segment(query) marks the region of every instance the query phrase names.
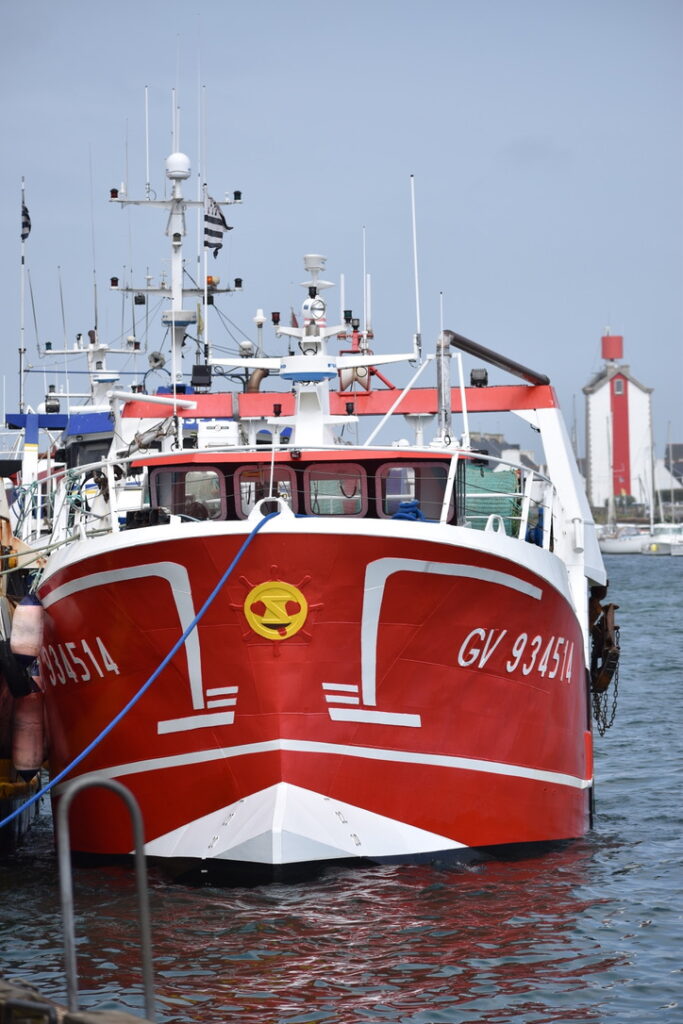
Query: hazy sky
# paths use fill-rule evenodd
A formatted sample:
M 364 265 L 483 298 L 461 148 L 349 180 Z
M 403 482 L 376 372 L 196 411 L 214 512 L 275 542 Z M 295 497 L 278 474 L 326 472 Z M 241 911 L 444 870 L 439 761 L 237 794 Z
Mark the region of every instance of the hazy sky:
M 640 382 L 652 386 L 656 443 L 661 455 L 670 422 L 674 440 L 683 441 L 683 8 L 681 0 L 360 0 L 326 5 L 280 0 L 176 2 L 1 1 L 2 193 L 0 254 L 5 314 L 2 347 L 7 409 L 16 406 L 19 333 L 20 182 L 23 174 L 33 227 L 26 249 L 40 341 L 57 345 L 94 326 L 93 280 L 97 281 L 99 335 L 110 342 L 131 330 L 122 320 L 120 299 L 107 293 L 110 275 L 157 278 L 167 254 L 162 212 L 112 209 L 107 190 L 127 178 L 129 196 L 145 197 L 144 88 L 149 86 L 151 187 L 164 193 L 164 161 L 171 149 L 171 89 L 177 88 L 181 147 L 197 166 L 202 134 L 198 110 L 206 108 L 204 175 L 214 196 L 240 188 L 246 201 L 227 215 L 235 229 L 212 269 L 226 281 L 243 276 L 244 292 L 221 304 L 242 335 L 253 335 L 253 313 L 300 306 L 303 253 L 326 253 L 330 280 L 346 274 L 346 305 L 362 311 L 363 226 L 378 352 L 408 347 L 415 325 L 409 179 L 415 174 L 423 338 L 432 350 L 439 328 L 439 294 L 443 293 L 444 325 L 550 375 L 571 422 L 574 407 L 583 426 L 583 386 L 600 366 L 600 337 L 606 326 L 625 337 L 625 359 Z M 31 298 L 27 294 L 25 335 L 29 362 L 38 365 Z M 31 376 L 26 398 L 38 402 L 47 377 Z M 213 340 L 231 344 L 217 324 Z M 267 332 L 268 351 L 281 351 Z

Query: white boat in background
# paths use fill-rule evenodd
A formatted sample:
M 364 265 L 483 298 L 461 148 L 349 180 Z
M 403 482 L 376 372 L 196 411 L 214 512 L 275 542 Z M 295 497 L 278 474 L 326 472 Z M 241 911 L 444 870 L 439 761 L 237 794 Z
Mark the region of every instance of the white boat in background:
M 650 536 L 641 548 L 641 553 L 652 556 L 683 555 L 683 524 L 668 523 L 655 525 Z
M 601 553 L 610 555 L 623 554 L 638 554 L 642 553 L 644 546 L 650 543 L 654 538 L 649 529 L 643 529 L 636 526 L 626 525 L 626 526 L 610 528 L 598 536 L 598 542 Z

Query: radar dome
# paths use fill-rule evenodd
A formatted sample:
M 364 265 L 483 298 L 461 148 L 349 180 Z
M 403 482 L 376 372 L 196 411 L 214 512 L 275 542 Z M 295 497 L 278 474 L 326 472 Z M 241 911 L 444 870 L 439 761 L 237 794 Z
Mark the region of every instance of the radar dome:
M 169 179 L 174 180 L 183 180 L 189 178 L 191 173 L 189 157 L 182 153 L 173 153 L 167 158 L 166 165 L 166 173 Z

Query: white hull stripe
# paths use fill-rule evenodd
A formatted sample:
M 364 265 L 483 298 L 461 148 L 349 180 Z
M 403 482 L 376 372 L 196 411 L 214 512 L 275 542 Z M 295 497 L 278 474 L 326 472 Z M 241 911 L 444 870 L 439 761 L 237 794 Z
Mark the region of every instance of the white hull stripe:
M 222 713 L 211 713 L 169 720 L 163 720 L 158 722 L 157 730 L 158 734 L 166 734 L 183 731 L 188 731 L 201 728 L 212 728 L 227 725 L 232 725 L 234 721 L 234 712 L 226 712 Z M 231 703 L 230 701 L 210 701 L 208 706 L 220 706 Z
M 542 589 L 508 573 L 469 564 L 440 563 L 406 558 L 385 557 L 369 563 L 366 569 L 361 630 L 361 678 L 363 706 L 376 706 L 376 659 L 381 607 L 387 582 L 392 575 L 401 572 L 409 572 L 421 574 L 431 574 L 477 580 L 507 588 L 537 600 L 542 599 Z
M 413 764 L 486 773 L 560 785 L 582 790 L 591 787 L 592 781 L 562 773 L 530 768 L 523 766 L 462 757 L 337 744 L 324 742 L 279 739 L 216 750 L 207 750 L 134 762 L 87 774 L 112 778 L 163 770 L 237 757 L 249 756 L 276 751 L 288 751 L 307 754 L 341 756 L 388 762 Z
M 167 582 L 178 613 L 180 632 L 184 632 L 192 621 L 196 613 L 193 601 L 188 573 L 185 567 L 178 563 L 164 562 L 157 563 L 89 574 L 70 581 L 57 587 L 40 600 L 45 608 L 71 595 L 95 587 L 108 587 L 118 582 L 158 577 Z M 205 706 L 203 691 L 201 656 L 197 630 L 190 633 L 185 642 L 184 649 L 187 660 L 192 706 L 196 710 L 202 710 Z
M 339 707 L 330 707 L 328 712 L 332 721 L 353 721 L 371 724 L 382 724 L 396 726 L 421 728 L 421 715 L 377 711 L 377 710 L 343 708 Z M 340 704 L 345 698 L 338 698 Z

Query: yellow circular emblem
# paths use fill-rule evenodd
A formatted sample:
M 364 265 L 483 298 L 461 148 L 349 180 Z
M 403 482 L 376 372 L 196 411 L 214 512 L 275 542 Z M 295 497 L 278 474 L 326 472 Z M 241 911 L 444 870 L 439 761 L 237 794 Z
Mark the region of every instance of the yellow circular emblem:
M 297 587 L 284 582 L 271 580 L 254 587 L 246 597 L 243 608 L 248 624 L 254 632 L 271 640 L 284 640 L 296 634 L 304 625 L 308 612 L 308 604 L 303 594 Z

